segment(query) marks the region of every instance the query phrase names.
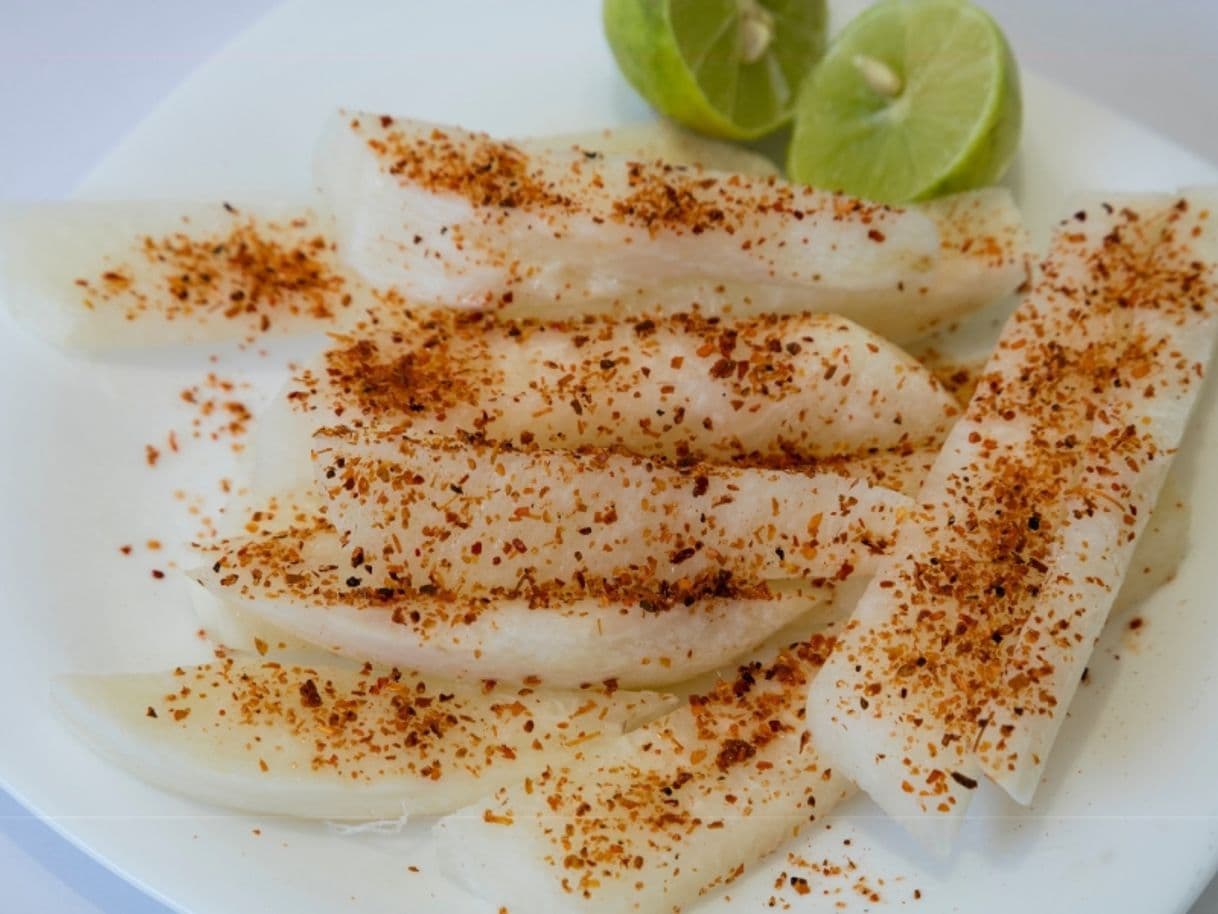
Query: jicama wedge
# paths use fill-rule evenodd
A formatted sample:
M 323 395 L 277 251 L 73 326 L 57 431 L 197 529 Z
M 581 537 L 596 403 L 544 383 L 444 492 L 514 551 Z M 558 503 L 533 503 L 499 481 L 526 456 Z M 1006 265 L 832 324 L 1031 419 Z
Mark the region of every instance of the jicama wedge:
M 767 659 L 747 664 L 708 693 L 691 696 L 685 705 L 621 738 L 581 747 L 565 762 L 535 771 L 524 780 L 441 820 L 435 830 L 442 866 L 474 892 L 513 911 L 667 914 L 681 910 L 798 834 L 809 821 L 823 819 L 853 787 L 820 758 L 802 722 L 805 691 L 832 641 L 819 635 Z
M 1098 400 L 1079 474 L 1063 501 L 1065 519 L 1035 609 L 1018 632 L 1006 661 L 1005 683 L 990 696 L 976 753 L 984 771 L 1020 802 L 1030 802 L 1093 647 L 1128 570 L 1139 539 L 1154 508 L 1200 392 L 1218 333 L 1218 226 L 1210 218 L 1218 204 L 1218 193 L 1208 190 L 1158 204 L 1131 198 L 1116 216 L 1115 226 L 1103 242 L 1117 254 L 1093 258 L 1085 281 L 1120 292 L 1107 302 L 1113 337 L 1104 340 L 1086 376 L 1112 384 Z
M 713 139 L 680 127 L 668 120 L 660 119 L 617 127 L 554 135 L 523 137 L 512 142 L 528 154 L 566 153 L 573 148 L 647 161 L 660 161 L 675 165 L 699 166 L 706 169 L 759 177 L 777 176 L 779 171 L 775 164 L 761 154 L 742 146 Z
M 605 449 L 519 451 L 511 447 L 448 439 L 418 440 L 395 433 L 355 433 L 337 429 L 320 432 L 313 442 L 319 485 L 329 497 L 328 517 L 342 538 L 348 567 L 372 581 L 420 588 L 428 585 L 457 594 L 499 587 L 527 598 L 539 587 L 560 583 L 580 593 L 585 585 L 626 591 L 666 587 L 693 592 L 710 580 L 841 579 L 871 570 L 885 551 L 910 500 L 899 493 L 833 474 L 806 476 L 801 473 L 695 463 L 679 466 Z
M 791 622 L 829 604 L 833 588 L 796 582 L 746 584 L 716 579 L 693 592 L 669 588 L 618 591 L 610 589 L 534 588 L 529 597 L 501 589 L 457 596 L 430 588 L 368 586 L 331 528 L 319 527 L 219 544 L 210 555 L 211 563 L 190 575 L 215 596 L 244 614 L 262 619 L 314 645 L 349 657 L 418 670 L 428 675 L 519 683 L 540 681 L 551 687 L 570 687 L 613 680 L 625 688 L 677 683 L 728 663 Z
M 247 338 L 254 334 L 333 330 L 368 302 L 365 285 L 339 262 L 331 219 L 306 206 L 252 206 L 194 202 L 72 202 L 7 204 L 0 209 L 0 299 L 18 319 L 52 343 L 71 349 L 99 349 Z
M 1136 197 L 1088 206 L 1060 225 L 1039 281 L 1009 321 L 962 421 L 953 429 L 890 556 L 870 584 L 810 696 L 807 717 L 819 749 L 836 769 L 857 781 L 888 812 L 939 847 L 950 839 L 984 771 L 1021 801 L 1029 801 L 1184 429 L 1212 350 L 1218 304 L 1214 283 L 1218 246 L 1207 193 L 1186 198 Z
M 315 175 L 337 218 L 344 258 L 373 285 L 398 289 L 412 302 L 453 304 L 553 317 L 598 311 L 638 314 L 698 301 L 706 312 L 743 315 L 811 311 L 841 313 L 894 340 L 907 340 L 1011 292 L 1023 280 L 1026 242 L 1017 212 L 1003 191 L 986 192 L 961 206 L 898 210 L 783 182 L 573 149 L 531 152 L 481 134 L 392 117 L 342 113 L 331 122 L 315 157 Z
M 723 320 L 687 314 L 628 321 L 602 317 L 553 322 L 498 320 L 485 315 L 403 310 L 397 327 L 343 339 L 297 376 L 264 418 L 255 445 L 259 477 L 301 487 L 312 477 L 308 461 L 312 432 L 325 426 L 394 426 L 417 437 L 475 435 L 497 442 L 550 448 L 619 447 L 638 454 L 751 465 L 805 465 L 815 460 L 938 447 L 961 408 L 926 369 L 896 347 L 842 318 L 806 314 Z
M 437 814 L 455 809 L 540 767 L 560 763 L 576 746 L 599 737 L 613 736 L 672 707 L 676 700 L 657 694 L 593 689 L 571 692 L 494 688 L 429 679 L 395 669 L 338 665 L 303 666 L 287 662 L 228 657 L 206 665 L 158 673 L 65 676 L 55 683 L 54 696 L 59 709 L 96 750 L 153 784 L 214 804 L 259 812 L 311 818 L 396 819 L 405 814 Z

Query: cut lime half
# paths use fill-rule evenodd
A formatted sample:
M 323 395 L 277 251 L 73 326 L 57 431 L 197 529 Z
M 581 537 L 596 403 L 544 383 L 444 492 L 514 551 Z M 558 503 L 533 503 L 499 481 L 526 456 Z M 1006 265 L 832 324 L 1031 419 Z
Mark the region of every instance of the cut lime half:
M 795 128 L 788 158 L 788 174 L 793 180 L 890 204 L 911 201 L 992 184 L 1003 175 L 1017 148 L 1022 119 L 1018 69 L 1001 30 L 988 14 L 964 0 L 885 0 L 864 12 L 847 26 L 806 81 L 797 104 Z
M 730 139 L 753 139 L 767 134 L 789 120 L 802 80 L 823 51 L 826 21 L 825 0 L 604 0 L 603 19 L 607 40 L 626 79 L 654 108 L 676 121 L 701 132 Z

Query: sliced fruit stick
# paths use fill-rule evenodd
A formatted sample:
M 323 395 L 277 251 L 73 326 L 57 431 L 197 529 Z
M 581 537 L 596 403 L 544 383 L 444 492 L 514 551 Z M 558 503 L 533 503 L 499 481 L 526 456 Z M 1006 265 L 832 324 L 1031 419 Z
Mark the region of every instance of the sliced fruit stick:
M 341 535 L 349 565 L 359 575 L 416 588 L 428 585 L 457 594 L 502 587 L 527 597 L 536 586 L 567 585 L 579 594 L 585 581 L 620 589 L 672 588 L 693 593 L 706 580 L 844 579 L 856 571 L 867 574 L 889 546 L 900 516 L 912 503 L 901 494 L 831 473 L 809 477 L 800 473 L 696 463 L 680 466 L 606 449 L 518 451 L 510 447 L 449 439 L 418 440 L 397 434 L 334 429 L 320 432 L 313 442 L 318 482 L 329 498 L 328 517 Z
M 581 747 L 567 760 L 533 772 L 524 780 L 441 820 L 435 828 L 442 865 L 459 880 L 487 900 L 521 911 L 663 912 L 681 910 L 792 838 L 810 821 L 823 819 L 854 788 L 820 758 L 802 722 L 805 691 L 832 641 L 816 635 L 765 660 L 748 663 L 709 692 L 691 696 L 685 705 L 621 738 Z
M 1022 803 L 1030 802 L 1088 660 L 1154 508 L 1200 392 L 1218 332 L 1218 227 L 1209 214 L 1218 208 L 1218 193 L 1208 189 L 1158 207 L 1134 199 L 1116 215 L 1112 233 L 1104 239 L 1108 254 L 1090 260 L 1087 284 L 1120 293 L 1089 305 L 1094 311 L 1107 309 L 1116 334 L 1091 350 L 1094 362 L 1084 370 L 1102 392 L 1089 403 L 1095 415 L 1081 448 L 1081 472 L 1061 497 L 1064 518 L 1035 608 L 1013 636 L 1004 671 L 1005 680 L 991 695 L 976 751 L 984 772 Z M 1054 314 L 1041 320 L 1042 332 L 1054 332 Z
M 319 527 L 221 544 L 211 552 L 209 565 L 191 573 L 208 591 L 246 615 L 256 616 L 316 646 L 354 658 L 419 670 L 428 675 L 520 683 L 542 681 L 546 686 L 565 687 L 614 680 L 624 687 L 675 683 L 723 665 L 760 643 L 788 623 L 828 603 L 833 588 L 794 582 L 743 585 L 721 580 L 705 582 L 694 592 L 660 589 L 534 588 L 528 596 L 502 589 L 457 596 L 430 588 L 385 587 L 365 581 L 331 528 Z
M 1187 546 L 1189 511 L 1178 486 L 1173 487 L 1170 477 L 1141 536 L 1115 608 L 1127 608 L 1144 602 L 1159 588 L 1172 580 L 1181 555 Z M 245 651 L 258 650 L 260 642 L 272 654 L 287 650 L 299 653 L 307 645 L 301 639 L 241 609 L 238 601 L 222 599 L 192 580 L 192 603 L 206 635 L 218 644 Z M 936 453 L 921 451 L 908 455 L 882 455 L 879 459 L 825 463 L 822 468 L 877 486 L 891 487 L 909 496 L 915 495 Z M 300 511 L 284 514 L 278 507 L 268 512 L 265 508 L 256 512 L 263 533 L 279 532 L 300 521 L 303 516 Z M 835 588 L 831 599 L 839 606 L 851 606 L 854 602 L 842 588 Z M 290 504 L 304 504 L 305 498 L 289 495 L 285 501 Z
M 602 317 L 547 323 L 436 311 L 409 311 L 400 315 L 400 326 L 345 339 L 300 373 L 265 418 L 255 447 L 264 477 L 309 480 L 309 434 L 323 426 L 394 425 L 417 437 L 478 435 L 497 442 L 549 448 L 620 447 L 644 455 L 773 466 L 811 463 L 812 459 L 875 454 L 938 446 L 961 408 L 926 369 L 893 345 L 844 319 L 819 314 L 722 320 L 687 314 L 624 320 Z
M 1161 588 L 1171 583 L 1176 577 L 1181 561 L 1188 551 L 1192 510 L 1175 468 L 1180 465 L 1175 464 L 1159 493 L 1158 500 L 1139 538 L 1127 572 L 1113 605 L 1112 613 L 1118 613 L 1132 609 L 1146 602 Z
M 527 153 L 565 153 L 574 148 L 645 161 L 661 161 L 675 165 L 698 166 L 707 169 L 760 177 L 777 176 L 780 170 L 766 157 L 746 147 L 712 139 L 680 127 L 665 118 L 617 127 L 546 136 L 524 137 L 512 142 Z
M 263 333 L 295 333 L 334 329 L 367 302 L 365 286 L 337 260 L 332 220 L 307 206 L 235 206 L 218 202 L 72 202 L 6 204 L 0 211 L 0 299 L 18 319 L 47 340 L 69 349 L 98 349 L 246 338 Z
M 890 339 L 905 340 L 1011 292 L 1024 278 L 1025 239 L 1008 197 L 1003 199 L 1005 217 L 983 220 L 969 247 L 941 245 L 941 230 L 930 215 L 914 210 L 897 210 L 777 181 L 572 150 L 530 154 L 509 143 L 454 128 L 383 116 L 340 114 L 327 130 L 316 157 L 316 176 L 338 218 L 345 259 L 372 284 L 401 291 L 409 300 L 556 317 L 599 311 L 639 314 L 697 301 L 709 313 L 744 315 L 775 312 L 822 311 L 856 317 Z M 966 288 L 936 282 L 962 272 L 979 279 Z M 943 259 L 969 261 L 970 270 L 953 270 Z M 995 235 L 989 229 L 995 220 L 1012 227 Z
M 1061 226 L 1037 284 L 1009 322 L 962 421 L 954 428 L 917 500 L 920 506 L 899 529 L 896 546 L 867 589 L 809 699 L 809 725 L 823 754 L 910 829 L 937 846 L 946 847 L 985 769 L 1021 798 L 1028 798 L 1122 577 L 1195 399 L 1214 334 L 1214 241 L 1208 211 L 1187 200 L 1145 196 L 1087 207 Z
M 578 692 L 553 692 L 445 682 L 394 669 L 340 665 L 317 666 L 230 656 L 212 663 L 163 673 L 65 676 L 56 681 L 53 694 L 60 711 L 95 749 L 151 783 L 206 802 L 258 812 L 310 818 L 396 819 L 404 814 L 435 814 L 450 811 L 545 765 L 560 763 L 575 747 L 600 737 L 615 735 L 670 708 L 676 700 L 656 694 L 588 689 Z

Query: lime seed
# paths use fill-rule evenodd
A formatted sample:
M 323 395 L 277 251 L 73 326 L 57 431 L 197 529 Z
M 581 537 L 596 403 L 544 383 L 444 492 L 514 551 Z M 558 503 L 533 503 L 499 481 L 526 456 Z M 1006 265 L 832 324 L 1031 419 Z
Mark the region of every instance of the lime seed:
M 887 65 L 874 57 L 858 54 L 853 57 L 853 62 L 868 85 L 874 92 L 887 98 L 894 98 L 900 95 L 903 88 L 903 83 L 900 77 Z

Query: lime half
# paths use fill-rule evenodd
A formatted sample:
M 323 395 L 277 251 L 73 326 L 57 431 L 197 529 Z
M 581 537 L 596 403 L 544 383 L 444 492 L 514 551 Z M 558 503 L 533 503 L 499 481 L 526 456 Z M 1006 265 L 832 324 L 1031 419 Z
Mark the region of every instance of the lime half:
M 787 169 L 793 180 L 890 204 L 911 201 L 992 184 L 1004 174 L 1018 145 L 1022 119 L 1018 69 L 1002 32 L 988 14 L 964 0 L 883 0 L 849 24 L 810 75 L 800 95 Z
M 765 135 L 789 120 L 802 81 L 824 49 L 826 19 L 825 0 L 604 0 L 603 17 L 607 40 L 627 81 L 656 109 L 676 121 L 701 132 L 730 139 L 750 139 Z

